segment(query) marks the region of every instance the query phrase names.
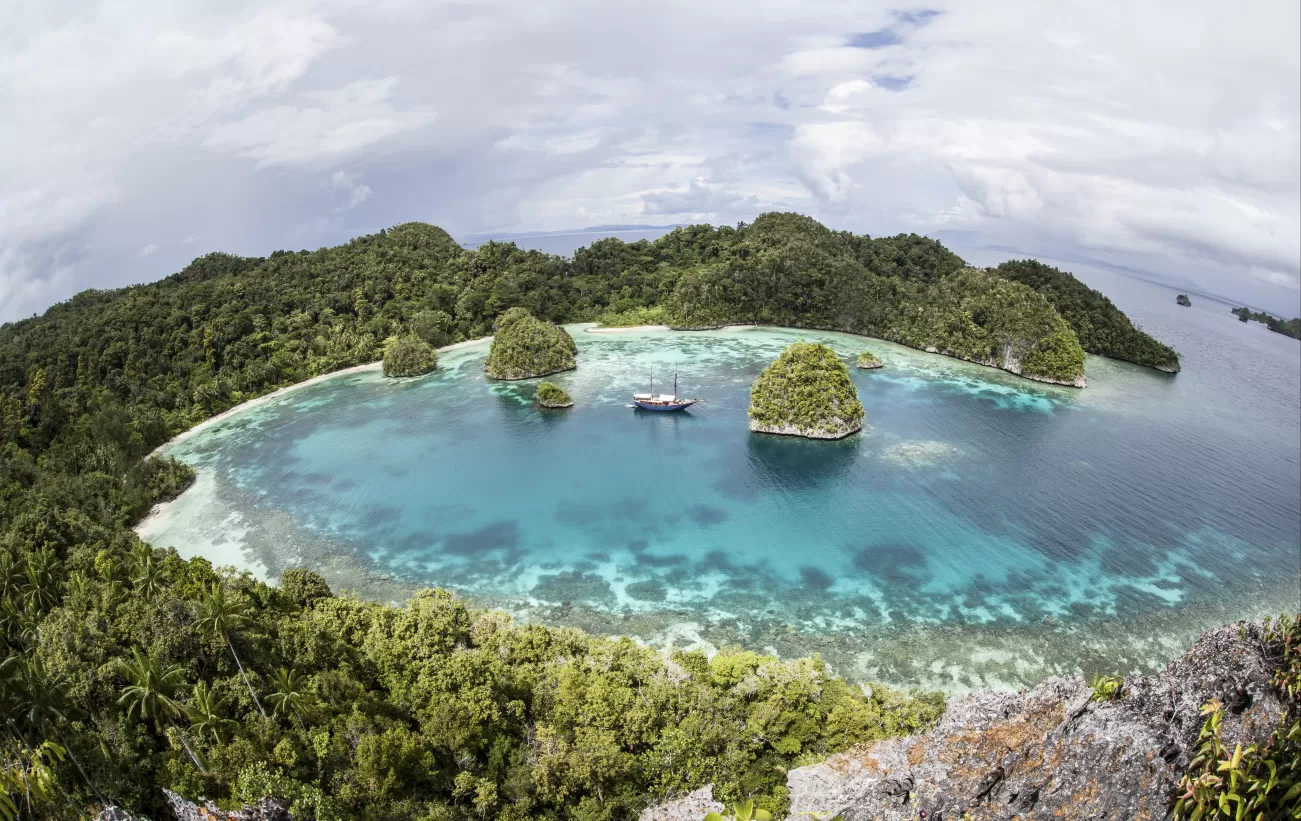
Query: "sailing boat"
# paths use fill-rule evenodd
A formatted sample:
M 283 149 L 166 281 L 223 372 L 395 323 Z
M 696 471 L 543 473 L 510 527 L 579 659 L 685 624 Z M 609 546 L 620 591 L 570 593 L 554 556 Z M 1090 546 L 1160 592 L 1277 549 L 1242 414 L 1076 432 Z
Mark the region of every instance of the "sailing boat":
M 633 398 L 633 404 L 639 408 L 652 411 L 676 411 L 683 410 L 696 403 L 697 399 L 685 399 L 677 396 L 677 374 L 675 373 L 673 395 L 665 394 L 655 395 L 652 376 L 649 393 L 634 393 Z

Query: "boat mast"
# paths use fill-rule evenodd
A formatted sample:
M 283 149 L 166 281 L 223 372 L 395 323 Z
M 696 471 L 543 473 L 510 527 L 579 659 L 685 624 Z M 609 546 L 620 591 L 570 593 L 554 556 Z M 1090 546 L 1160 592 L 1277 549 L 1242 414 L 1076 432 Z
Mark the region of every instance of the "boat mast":
M 678 391 L 678 375 L 675 371 L 674 388 L 674 398 L 676 399 Z

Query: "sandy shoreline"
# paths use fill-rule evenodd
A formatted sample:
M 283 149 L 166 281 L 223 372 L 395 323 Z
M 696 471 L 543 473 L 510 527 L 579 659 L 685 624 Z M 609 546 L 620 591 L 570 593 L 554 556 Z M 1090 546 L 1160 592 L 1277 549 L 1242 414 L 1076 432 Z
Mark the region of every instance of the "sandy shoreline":
M 304 381 L 283 387 L 272 392 L 246 401 L 215 415 L 176 435 L 153 450 L 148 456 L 159 455 L 163 449 L 186 440 L 207 427 L 235 414 L 263 404 L 286 393 L 329 379 L 349 374 L 379 369 L 382 365 L 382 361 L 375 361 L 321 374 Z M 485 341 L 492 340 L 491 335 L 457 343 L 437 349 L 439 354 L 463 348 Z M 153 516 L 152 512 L 141 524 Z
M 593 327 L 584 329 L 584 333 L 603 334 L 612 334 L 634 332 L 648 330 L 669 330 L 669 325 L 638 325 L 640 326 L 616 327 L 607 328 L 603 327 Z

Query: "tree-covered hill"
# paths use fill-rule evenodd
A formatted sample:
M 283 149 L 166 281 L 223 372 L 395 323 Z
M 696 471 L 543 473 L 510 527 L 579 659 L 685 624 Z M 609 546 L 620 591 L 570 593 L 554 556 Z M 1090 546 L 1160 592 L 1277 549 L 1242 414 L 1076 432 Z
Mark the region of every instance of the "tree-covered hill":
M 1033 260 L 1007 261 L 993 269 L 995 275 L 1027 285 L 1048 299 L 1054 307 L 1074 329 L 1082 346 L 1087 352 L 1147 365 L 1168 371 L 1179 371 L 1179 358 L 1172 348 L 1161 343 L 1135 326 L 1106 296 L 1081 282 L 1069 273 Z

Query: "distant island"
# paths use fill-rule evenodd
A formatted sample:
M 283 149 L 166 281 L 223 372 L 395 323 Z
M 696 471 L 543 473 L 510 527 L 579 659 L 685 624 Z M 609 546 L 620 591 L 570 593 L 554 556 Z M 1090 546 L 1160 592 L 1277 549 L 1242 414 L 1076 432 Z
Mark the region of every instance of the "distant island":
M 1241 322 L 1254 321 L 1263 323 L 1272 331 L 1301 340 L 1301 318 L 1295 318 L 1284 321 L 1264 312 L 1254 312 L 1245 306 L 1240 308 L 1234 308 L 1230 311 L 1238 316 Z
M 1181 306 L 1190 307 L 1192 304 L 1189 297 L 1185 294 L 1178 294 L 1176 300 L 1177 304 Z

